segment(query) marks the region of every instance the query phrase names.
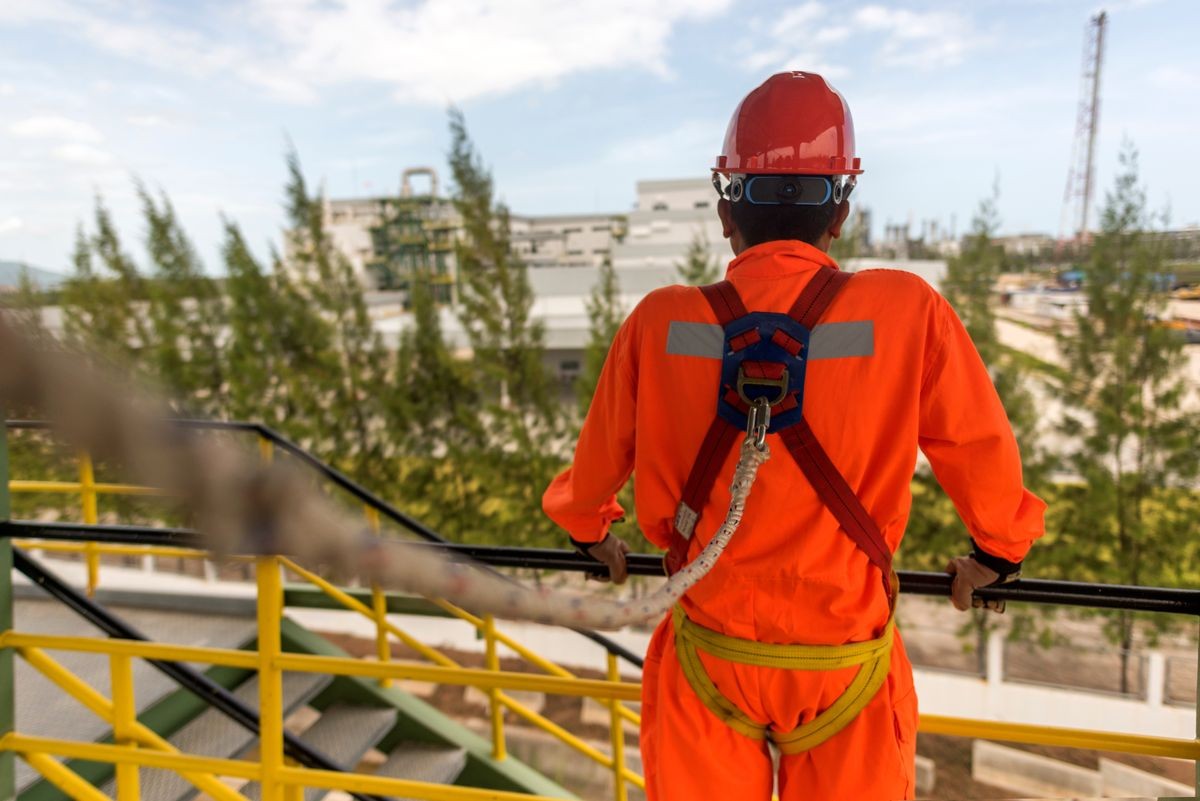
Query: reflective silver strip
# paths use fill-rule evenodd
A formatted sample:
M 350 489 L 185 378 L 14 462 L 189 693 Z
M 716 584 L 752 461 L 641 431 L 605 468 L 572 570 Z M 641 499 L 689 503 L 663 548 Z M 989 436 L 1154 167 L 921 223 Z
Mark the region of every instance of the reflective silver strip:
M 677 508 L 676 516 L 674 521 L 676 530 L 686 539 L 690 539 L 698 518 L 698 513 L 690 508 L 686 503 L 681 502 Z
M 667 353 L 672 355 L 693 356 L 718 359 L 722 358 L 724 339 L 724 331 L 720 325 L 700 323 L 672 321 L 669 328 L 667 344 Z
M 808 355 L 808 360 L 874 356 L 874 331 L 873 320 L 821 324 L 815 327 L 811 334 Z M 667 354 L 717 359 L 723 358 L 724 332 L 721 326 L 714 324 L 672 321 L 669 328 L 667 346 Z
M 811 333 L 808 360 L 874 356 L 874 333 L 873 320 L 822 324 L 815 327 Z

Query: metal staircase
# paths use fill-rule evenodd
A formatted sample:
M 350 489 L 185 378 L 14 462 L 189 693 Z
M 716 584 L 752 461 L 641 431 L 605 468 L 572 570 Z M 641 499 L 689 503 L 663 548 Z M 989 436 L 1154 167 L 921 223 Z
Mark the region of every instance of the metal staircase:
M 451 785 L 460 779 L 468 763 L 468 749 L 451 738 L 431 742 L 428 729 L 409 725 L 413 707 L 426 705 L 408 693 L 405 712 L 385 700 L 326 674 L 286 671 L 281 676 L 281 719 L 306 718 L 297 740 L 308 753 L 319 755 L 330 766 L 354 772 L 369 752 L 377 749 L 382 759 L 370 774 L 383 778 Z M 254 617 L 131 607 L 104 608 L 66 587 L 52 573 L 25 554 L 17 554 L 20 568 L 39 577 L 36 582 L 55 596 L 33 591 L 13 603 L 15 625 L 24 633 L 44 637 L 101 637 L 118 633 L 145 635 L 157 645 L 188 647 L 254 649 L 259 631 Z M 156 729 L 178 752 L 220 759 L 241 759 L 259 750 L 259 737 L 227 710 L 208 704 L 179 685 L 149 660 L 136 660 L 132 678 L 138 689 L 137 718 L 154 720 Z M 18 659 L 15 672 L 16 726 L 28 736 L 113 743 L 114 730 L 35 668 Z M 201 795 L 197 788 L 176 771 L 139 767 L 139 801 L 189 801 Z M 103 695 L 113 681 L 105 654 L 67 651 L 54 661 L 94 691 Z M 213 668 L 207 677 L 257 716 L 261 689 L 257 673 Z M 58 801 L 67 796 L 18 760 L 16 786 L 21 801 Z M 118 798 L 119 784 L 111 766 L 78 761 L 68 766 L 95 783 L 106 798 Z M 337 652 L 321 638 L 287 619 L 283 631 L 286 642 L 326 654 Z M 251 780 L 237 789 L 249 801 L 263 799 L 262 786 Z M 312 786 L 303 791 L 304 801 L 320 801 L 330 790 Z M 535 789 L 546 792 L 549 782 Z
M 44 737 L 100 740 L 110 737 L 112 729 L 23 660 L 18 660 L 15 667 L 16 707 L 16 724 L 20 730 Z M 112 610 L 157 641 L 216 647 L 240 648 L 253 642 L 256 632 L 254 619 L 129 609 Z M 14 605 L 15 626 L 21 630 L 50 635 L 104 637 L 103 632 L 54 599 L 43 596 L 39 599 L 19 599 Z M 62 652 L 54 655 L 57 661 L 97 691 L 106 693 L 110 685 L 109 662 L 103 654 Z M 145 662 L 138 660 L 133 667 L 138 694 L 138 712 L 144 713 L 177 690 L 179 686 Z M 17 761 L 17 788 L 20 793 L 39 780 L 38 774 L 23 762 Z M 239 728 L 226 719 L 228 725 Z

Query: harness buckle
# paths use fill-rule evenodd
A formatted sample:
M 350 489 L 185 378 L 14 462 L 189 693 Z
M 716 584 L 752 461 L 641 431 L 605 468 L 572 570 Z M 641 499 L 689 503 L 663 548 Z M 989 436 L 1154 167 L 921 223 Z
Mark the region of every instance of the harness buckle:
M 753 438 L 754 446 L 761 451 L 766 449 L 766 438 L 770 424 L 771 412 L 771 405 L 766 398 L 758 398 L 751 404 L 747 418 L 747 436 Z
M 736 389 L 738 395 L 748 406 L 754 406 L 760 400 L 765 400 L 769 406 L 774 406 L 783 402 L 787 397 L 790 383 L 787 368 L 783 369 L 781 374 L 778 378 L 756 377 L 747 377 L 743 369 L 739 368 Z M 747 387 L 765 387 L 777 390 L 777 394 L 773 397 L 750 398 L 746 393 Z

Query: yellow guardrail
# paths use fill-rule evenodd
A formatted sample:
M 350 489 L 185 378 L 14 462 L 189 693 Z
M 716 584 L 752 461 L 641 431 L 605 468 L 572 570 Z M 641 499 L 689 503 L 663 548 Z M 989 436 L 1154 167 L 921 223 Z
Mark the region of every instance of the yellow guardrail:
M 625 725 L 640 725 L 640 716 L 622 702 L 640 701 L 640 683 L 621 681 L 616 656 L 608 654 L 605 680 L 583 678 L 537 653 L 496 628 L 494 619 L 476 616 L 444 600 L 431 599 L 442 611 L 473 626 L 484 641 L 484 668 L 467 668 L 389 621 L 386 595 L 372 586 L 369 606 L 320 576 L 283 557 L 257 557 L 259 648 L 258 652 L 7 632 L 0 636 L 0 647 L 12 647 L 30 664 L 114 727 L 114 744 L 77 743 L 11 734 L 0 737 L 0 750 L 15 751 L 48 780 L 75 798 L 107 798 L 53 757 L 70 757 L 115 763 L 120 801 L 137 799 L 137 766 L 176 770 L 201 791 L 220 801 L 237 801 L 243 797 L 216 777 L 229 777 L 262 781 L 264 800 L 291 801 L 301 787 L 315 787 L 433 799 L 534 799 L 530 796 L 290 767 L 283 758 L 281 674 L 284 670 L 376 678 L 382 685 L 401 680 L 476 687 L 488 696 L 493 758 L 504 759 L 507 753 L 504 716 L 506 710 L 613 772 L 614 799 L 626 801 L 628 783 L 644 789 L 644 778 L 627 768 L 625 757 Z M 258 762 L 183 755 L 136 721 L 130 659 L 158 659 L 255 669 L 260 676 L 261 754 Z M 283 602 L 282 569 L 311 584 L 347 610 L 366 616 L 375 626 L 375 660 L 364 660 L 285 653 L 280 648 Z M 1200 741 L 921 715 L 920 731 L 927 733 L 1200 760 Z M 607 754 L 512 697 L 511 690 L 584 697 L 609 708 L 610 744 Z M 154 488 L 96 482 L 90 458 L 79 455 L 79 482 L 11 481 L 10 491 L 79 494 L 83 523 L 92 525 L 98 522 L 98 498 L 104 495 L 161 496 Z M 18 544 L 48 552 L 80 553 L 87 562 L 89 595 L 98 587 L 101 555 L 208 559 L 206 552 L 184 548 L 28 540 Z M 108 654 L 111 663 L 112 699 L 105 698 L 45 654 L 46 649 Z M 498 647 L 503 646 L 542 673 L 501 671 Z M 391 659 L 392 640 L 409 647 L 431 664 Z M 363 510 L 371 530 L 381 532 L 379 510 L 369 505 Z M 274 457 L 273 442 L 259 437 L 260 456 L 269 463 Z
M 318 787 L 428 799 L 472 801 L 476 799 L 537 799 L 528 795 L 472 788 L 452 787 L 354 774 L 287 767 L 283 754 L 282 676 L 285 671 L 401 679 L 473 686 L 502 696 L 502 690 L 530 690 L 593 698 L 612 703 L 639 698 L 640 685 L 617 681 L 580 679 L 397 661 L 363 660 L 282 652 L 280 636 L 283 610 L 282 559 L 273 556 L 256 558 L 259 638 L 257 652 L 115 639 L 43 635 L 11 631 L 0 634 L 0 648 L 11 648 L 31 666 L 114 728 L 113 745 L 32 737 L 16 732 L 0 737 L 0 750 L 14 751 L 50 781 L 77 799 L 106 797 L 52 756 L 111 762 L 117 766 L 118 801 L 138 798 L 137 767 L 155 767 L 177 771 L 200 791 L 220 801 L 239 801 L 243 796 L 221 781 L 222 776 L 260 781 L 264 799 L 282 801 L 293 787 Z M 170 744 L 137 721 L 131 660 L 135 657 L 255 669 L 259 677 L 260 750 L 258 762 L 180 755 Z M 109 657 L 112 682 L 111 699 L 100 693 L 47 654 L 47 650 L 104 654 Z
M 515 689 L 561 694 L 577 694 L 547 687 L 565 688 L 594 685 L 539 655 L 497 630 L 492 620 L 475 616 L 446 601 L 433 600 L 441 609 L 475 627 L 485 640 L 485 673 L 500 674 L 497 644 L 503 644 L 519 656 L 550 675 L 541 678 L 533 674 L 508 674 L 528 678 L 515 680 L 522 686 L 501 686 L 468 682 L 474 686 L 487 690 L 494 759 L 505 759 L 504 710 L 509 710 L 533 726 L 551 735 L 577 752 L 622 777 L 613 793 L 617 797 L 624 797 L 624 783 L 629 782 L 644 790 L 644 778 L 626 767 L 624 756 L 624 726 L 618 727 L 612 736 L 621 740 L 622 746 L 608 755 L 507 694 L 502 689 Z M 345 608 L 373 620 L 386 646 L 378 649 L 378 664 L 386 664 L 390 658 L 390 635 L 443 669 L 438 675 L 447 678 L 473 675 L 447 655 L 423 643 L 386 619 L 386 599 L 379 600 L 370 608 L 330 582 L 286 558 L 281 558 L 281 563 L 289 572 L 314 585 Z M 640 701 L 640 684 L 626 683 L 624 696 L 612 697 L 601 688 L 602 694 L 590 697 L 608 699 L 617 706 L 619 717 L 640 726 L 640 717 L 619 701 Z M 361 663 L 359 675 L 374 675 L 367 663 Z M 409 667 L 401 678 L 418 679 Z M 383 682 L 397 676 L 377 675 Z M 372 598 L 380 599 L 381 593 L 375 591 Z M 455 680 L 441 683 L 469 683 Z
M 644 778 L 627 767 L 624 746 L 624 724 L 613 728 L 609 755 L 504 692 L 502 687 L 487 689 L 493 758 L 504 759 L 507 755 L 504 714 L 507 709 L 530 725 L 554 737 L 583 756 L 614 772 L 614 797 L 620 801 L 626 798 L 626 782 L 644 790 Z M 445 669 L 442 683 L 470 683 L 452 679 L 473 674 L 449 672 L 462 669 L 458 663 L 405 632 L 387 619 L 387 599 L 380 588 L 372 587 L 370 608 L 313 572 L 285 558 L 280 563 L 299 578 L 311 584 L 346 609 L 361 614 L 374 622 L 377 662 L 390 662 L 392 638 Z M 79 482 L 10 480 L 10 491 L 20 493 L 50 492 L 80 495 L 83 522 L 89 526 L 98 523 L 98 497 L 105 495 L 160 496 L 164 493 L 151 487 L 96 482 L 90 456 L 79 453 Z M 112 556 L 208 559 L 206 551 L 175 547 L 25 540 L 14 544 L 44 552 L 81 554 L 87 565 L 86 593 L 93 598 L 100 581 L 101 557 Z M 556 678 L 577 681 L 576 675 L 497 630 L 493 621 L 480 618 L 446 601 L 430 599 L 450 615 L 473 626 L 484 637 L 487 672 L 499 672 L 499 644 L 537 668 Z M 640 727 L 640 716 L 620 701 L 640 701 L 639 685 L 630 685 L 631 691 L 623 698 L 600 697 L 620 720 Z M 363 512 L 372 531 L 381 534 L 380 510 L 366 504 Z M 274 443 L 261 435 L 258 439 L 260 457 L 265 464 L 274 459 Z M 423 674 L 410 666 L 404 676 L 377 675 L 380 685 L 387 686 L 396 678 L 416 679 Z M 516 689 L 547 690 L 531 686 Z

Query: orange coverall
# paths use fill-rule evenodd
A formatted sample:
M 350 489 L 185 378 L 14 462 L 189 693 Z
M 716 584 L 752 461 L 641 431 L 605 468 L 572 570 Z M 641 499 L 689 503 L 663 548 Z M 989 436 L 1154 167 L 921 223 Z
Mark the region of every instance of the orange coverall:
M 1044 503 L 1024 488 L 1017 444 L 988 372 L 953 309 L 923 279 L 905 272 L 878 269 L 854 276 L 819 322 L 872 321 L 871 355 L 809 360 L 803 411 L 817 437 L 879 526 L 893 553 L 903 536 L 911 504 L 910 484 L 920 446 L 980 549 L 1018 563 L 1043 530 Z M 682 490 L 717 405 L 721 359 L 667 352 L 671 322 L 715 323 L 713 312 L 696 287 L 673 286 L 654 291 L 637 306 L 615 337 L 576 448 L 574 464 L 554 480 L 542 498 L 545 512 L 580 542 L 600 541 L 623 512 L 614 495 L 633 473 L 638 521 L 646 538 L 665 550 Z M 878 571 L 838 525 L 773 433 L 771 458 L 759 472 L 740 528 L 714 569 L 681 601 L 690 620 L 722 634 L 769 643 L 835 645 L 877 638 L 889 615 Z M 726 727 L 698 699 L 678 666 L 669 615 L 654 632 L 644 668 L 641 743 L 650 801 L 709 798 L 770 799 L 774 774 L 767 747 Z M 854 722 L 818 747 L 780 760 L 780 799 L 912 799 L 917 709 L 910 664 L 897 631 L 888 680 Z M 702 663 L 719 690 L 757 722 L 787 733 L 832 704 L 852 680 L 857 667 L 819 673 L 727 663 L 701 652 Z M 727 274 L 750 311 L 786 312 L 820 265 L 837 266 L 826 253 L 798 241 L 774 241 L 748 249 L 730 263 Z M 690 561 L 724 521 L 737 448 L 732 449 L 690 541 Z

